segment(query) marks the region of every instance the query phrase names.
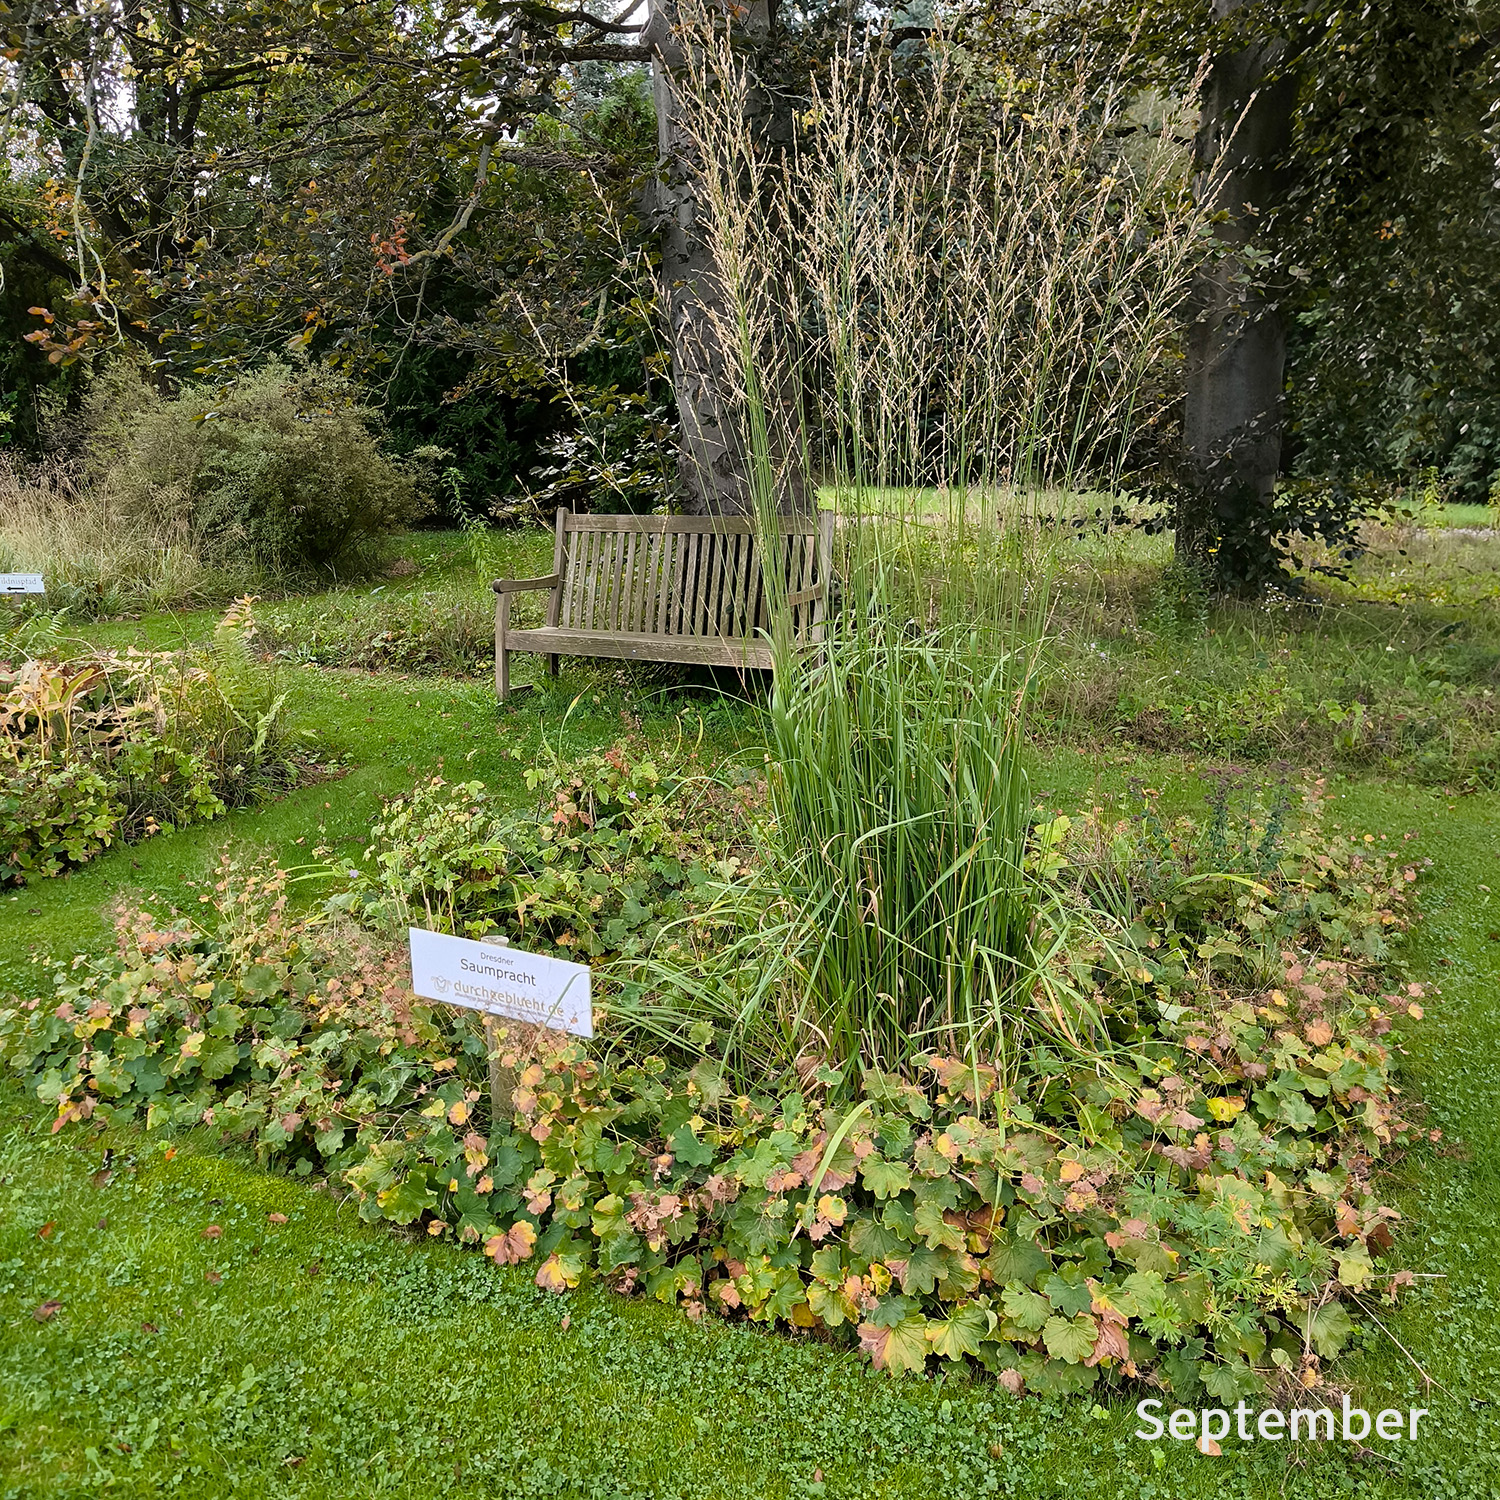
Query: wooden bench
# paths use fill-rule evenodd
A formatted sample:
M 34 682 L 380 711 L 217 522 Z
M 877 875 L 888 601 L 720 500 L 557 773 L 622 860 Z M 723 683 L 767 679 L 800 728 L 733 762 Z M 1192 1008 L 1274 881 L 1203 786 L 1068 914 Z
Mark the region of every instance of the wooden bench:
M 753 520 L 740 517 L 577 515 L 563 509 L 557 512 L 553 572 L 538 579 L 496 581 L 495 684 L 500 702 L 510 695 L 509 655 L 518 651 L 546 654 L 554 676 L 559 655 L 756 668 L 772 666 L 766 590 Z M 832 514 L 824 512 L 815 518 L 782 518 L 780 544 L 794 637 L 802 645 L 823 639 L 832 541 Z M 510 626 L 511 599 L 522 591 L 550 591 L 545 627 L 517 630 Z

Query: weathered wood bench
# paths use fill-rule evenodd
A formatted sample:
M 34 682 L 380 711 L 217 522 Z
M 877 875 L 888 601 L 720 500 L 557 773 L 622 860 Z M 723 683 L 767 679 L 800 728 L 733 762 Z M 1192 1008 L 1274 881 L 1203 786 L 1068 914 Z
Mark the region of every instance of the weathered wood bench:
M 509 657 L 512 652 L 544 653 L 555 676 L 559 655 L 756 668 L 772 666 L 769 611 L 758 540 L 750 518 L 670 516 L 576 515 L 564 509 L 557 512 L 553 572 L 538 579 L 496 581 L 495 683 L 500 702 L 510 696 Z M 801 645 L 822 640 L 832 544 L 832 514 L 812 518 L 783 518 L 779 539 L 794 637 Z M 510 625 L 511 599 L 519 591 L 550 591 L 545 627 L 515 630 Z

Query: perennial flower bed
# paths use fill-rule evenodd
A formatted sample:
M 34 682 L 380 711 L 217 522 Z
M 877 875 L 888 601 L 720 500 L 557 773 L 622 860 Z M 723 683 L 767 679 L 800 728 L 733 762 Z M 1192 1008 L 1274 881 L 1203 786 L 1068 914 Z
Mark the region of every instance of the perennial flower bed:
M 229 608 L 207 645 L 184 652 L 95 651 L 22 655 L 17 663 L 0 662 L 0 886 L 50 877 L 88 861 L 116 842 L 131 842 L 209 818 L 307 779 L 313 768 L 288 723 L 285 695 L 253 653 L 253 600 L 246 598 Z
M 1421 1018 L 1422 987 L 1402 982 L 1390 944 L 1408 922 L 1417 866 L 1382 845 L 1326 829 L 1316 799 L 1286 827 L 1164 824 L 1148 797 L 1130 819 L 1100 812 L 1044 825 L 1041 866 L 1080 893 L 1119 878 L 1135 893 L 1128 928 L 1051 958 L 1089 986 L 1111 1041 L 1088 1052 L 1034 1039 L 1014 1065 L 923 1053 L 900 1072 L 807 1053 L 781 1080 L 746 1081 L 707 1036 L 697 1055 L 651 1055 L 611 1024 L 609 965 L 600 970 L 605 1007 L 595 1044 L 511 1025 L 498 1058 L 508 1108 L 492 1119 L 486 1045 L 472 1019 L 412 999 L 399 948 L 349 920 L 347 899 L 312 917 L 288 916 L 284 871 L 224 868 L 200 924 L 122 909 L 116 953 L 59 968 L 50 993 L 0 1012 L 3 1056 L 65 1124 L 139 1121 L 152 1130 L 206 1127 L 297 1174 L 323 1176 L 358 1200 L 360 1215 L 464 1243 L 560 1292 L 590 1277 L 702 1313 L 747 1318 L 862 1348 L 881 1369 L 918 1372 L 934 1361 L 975 1361 L 1016 1391 L 1066 1392 L 1135 1379 L 1228 1402 L 1286 1379 L 1315 1385 L 1371 1297 L 1391 1297 L 1410 1276 L 1384 1263 L 1397 1215 L 1379 1200 L 1379 1158 L 1418 1135 L 1395 1082 L 1401 1027 Z M 652 789 L 616 765 L 621 785 Z

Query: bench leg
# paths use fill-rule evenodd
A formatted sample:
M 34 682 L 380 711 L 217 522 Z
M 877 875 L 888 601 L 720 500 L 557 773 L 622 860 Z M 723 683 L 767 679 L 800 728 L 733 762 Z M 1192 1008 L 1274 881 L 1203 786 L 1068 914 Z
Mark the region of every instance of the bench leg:
M 510 694 L 509 669 L 509 652 L 506 645 L 510 599 L 508 593 L 497 596 L 496 609 L 495 686 L 498 703 L 506 702 Z
M 559 656 L 551 653 L 548 657 L 548 669 L 550 674 L 554 679 L 558 677 L 559 673 Z

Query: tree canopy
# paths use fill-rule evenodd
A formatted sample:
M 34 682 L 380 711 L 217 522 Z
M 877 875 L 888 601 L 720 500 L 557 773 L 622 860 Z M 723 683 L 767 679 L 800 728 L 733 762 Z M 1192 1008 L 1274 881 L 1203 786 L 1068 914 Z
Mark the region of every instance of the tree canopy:
M 671 195 L 659 78 L 674 12 L 664 3 L 567 8 L 524 0 L 275 0 L 15 0 L 3 15 L 10 152 L 0 213 L 9 393 L 125 341 L 139 350 L 161 383 L 214 378 L 293 350 L 345 368 L 401 423 L 498 455 L 489 470 L 467 453 L 475 496 L 504 488 L 500 471 L 534 459 L 547 431 L 582 431 L 596 412 L 664 410 L 675 334 L 660 314 L 662 244 L 684 201 Z M 1043 69 L 1101 43 L 1144 98 L 1198 96 L 1208 63 L 1260 51 L 1257 100 L 1277 90 L 1284 119 L 1258 202 L 1237 201 L 1221 310 L 1231 319 L 1244 296 L 1278 323 L 1285 362 L 1272 383 L 1281 482 L 1225 567 L 1275 576 L 1277 538 L 1294 525 L 1336 527 L 1358 497 L 1436 468 L 1455 496 L 1481 499 L 1500 475 L 1500 397 L 1496 377 L 1500 15 L 1492 0 L 1404 0 L 1369 8 L 1328 0 L 1136 0 L 1125 8 L 1084 3 L 1043 12 L 974 4 L 939 18 L 961 33 L 978 69 Z M 772 91 L 795 113 L 799 79 L 852 27 L 920 48 L 920 17 L 835 6 L 729 8 Z M 558 404 L 560 371 L 588 401 Z M 1250 139 L 1237 116 L 1220 138 Z

